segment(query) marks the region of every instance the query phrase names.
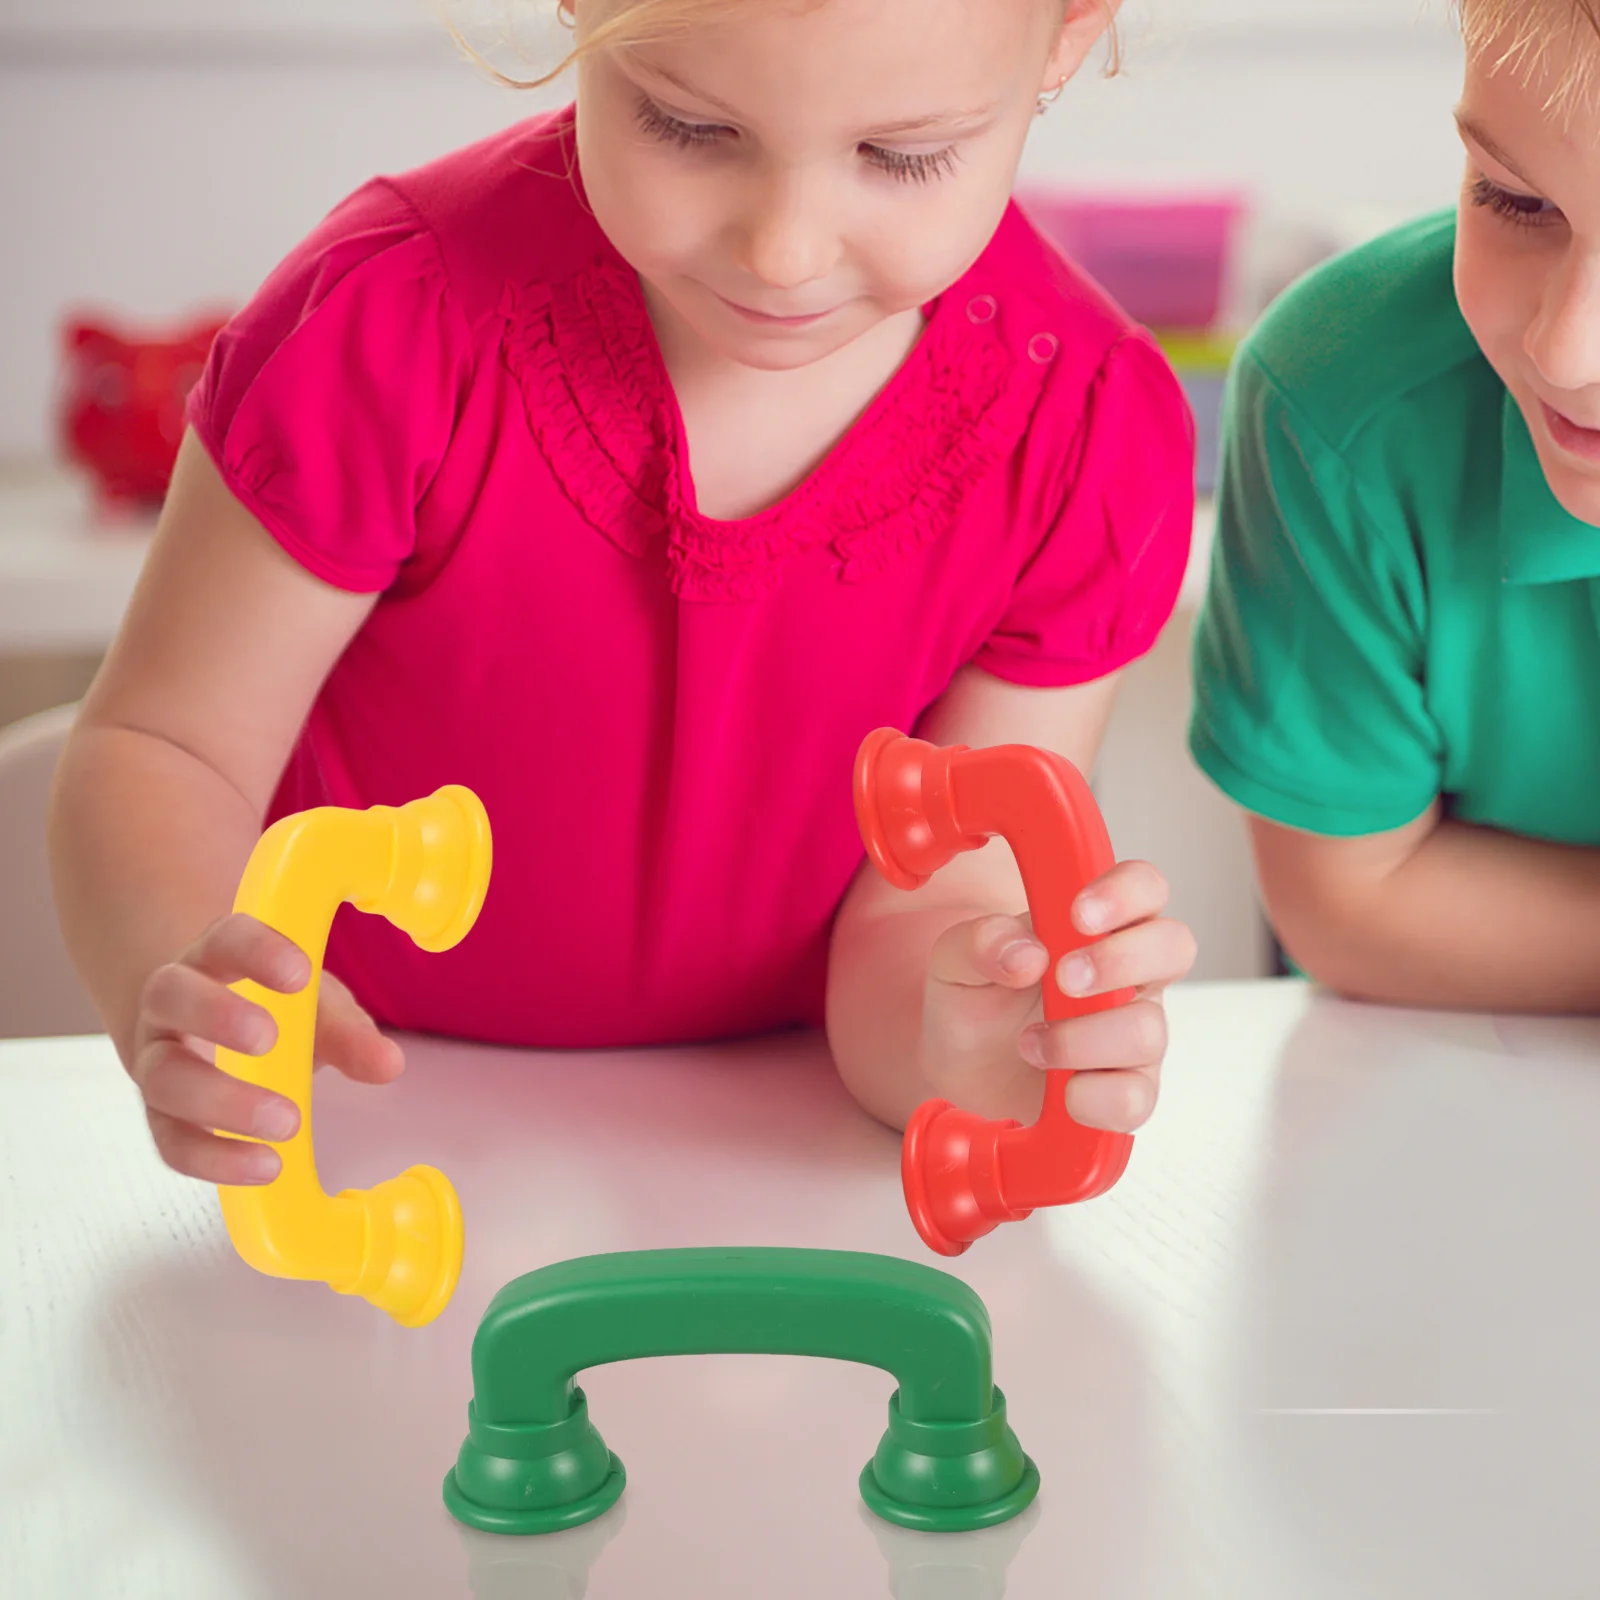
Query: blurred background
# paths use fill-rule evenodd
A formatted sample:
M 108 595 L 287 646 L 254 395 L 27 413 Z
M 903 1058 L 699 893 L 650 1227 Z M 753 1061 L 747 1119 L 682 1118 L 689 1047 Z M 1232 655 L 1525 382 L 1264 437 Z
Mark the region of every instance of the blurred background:
M 568 97 L 565 85 L 532 94 L 497 86 L 457 54 L 431 0 L 0 0 L 0 725 L 81 694 L 127 600 L 146 541 L 168 439 L 210 332 L 332 204 L 370 174 L 403 169 Z M 1447 0 L 1125 0 L 1123 76 L 1084 75 L 1036 125 L 1019 186 L 1026 203 L 1166 342 L 1201 415 L 1201 492 L 1211 484 L 1211 415 L 1230 345 L 1275 292 L 1312 262 L 1405 217 L 1452 202 L 1459 156 L 1450 120 L 1460 58 Z M 1203 583 L 1210 517 L 1203 501 L 1193 570 L 1179 613 L 1155 654 L 1133 672 L 1096 781 L 1120 855 L 1156 859 L 1174 882 L 1174 906 L 1201 934 L 1201 976 L 1242 977 L 1271 969 L 1271 946 L 1254 900 L 1239 822 L 1191 769 L 1184 751 L 1189 631 Z M 451 10 L 476 44 L 509 37 L 533 68 L 555 60 L 554 0 L 454 0 Z M 501 47 L 496 59 L 514 69 L 518 50 Z

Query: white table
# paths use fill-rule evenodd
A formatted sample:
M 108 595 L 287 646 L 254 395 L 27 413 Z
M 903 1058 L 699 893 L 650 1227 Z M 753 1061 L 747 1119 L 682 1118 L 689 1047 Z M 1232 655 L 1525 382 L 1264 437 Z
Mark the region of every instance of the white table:
M 540 1265 L 587 1252 L 702 1244 L 778 1244 L 876 1250 L 928 1261 L 902 1211 L 895 1139 L 854 1111 L 813 1038 L 649 1055 L 538 1056 L 412 1040 L 409 1074 L 390 1090 L 319 1081 L 316 1122 L 327 1186 L 366 1185 L 426 1159 L 454 1177 L 468 1217 L 468 1261 L 456 1299 L 435 1325 L 405 1332 L 367 1304 L 254 1274 L 232 1254 L 211 1191 L 161 1169 L 103 1040 L 0 1045 L 0 1593 L 36 1600 L 555 1597 L 967 1600 L 1304 1600 L 1591 1595 L 1600 1563 L 1593 1504 L 1600 1477 L 1600 1308 L 1591 1265 L 1600 1205 L 1600 1025 L 1417 1015 L 1346 1006 L 1285 982 L 1191 987 L 1174 992 L 1166 1099 L 1121 1184 L 1102 1200 L 1005 1227 L 950 1265 L 985 1297 L 1012 1423 L 1044 1475 L 1040 1500 L 1019 1522 L 978 1535 L 916 1535 L 878 1524 L 860 1508 L 855 1477 L 882 1432 L 891 1379 L 872 1369 L 759 1355 L 639 1361 L 585 1374 L 592 1418 L 629 1470 L 623 1502 L 587 1529 L 520 1541 L 461 1531 L 441 1507 L 440 1483 L 464 1437 L 475 1321 L 500 1284 Z M 772 1507 L 761 1486 L 776 1471 L 792 1504 Z M 703 1416 L 712 1419 L 685 1449 L 675 1433 Z
M 13 467 L 0 473 L 0 655 L 94 653 L 105 650 L 119 625 L 149 544 L 154 518 L 138 516 L 116 521 L 98 514 L 83 480 L 50 467 Z

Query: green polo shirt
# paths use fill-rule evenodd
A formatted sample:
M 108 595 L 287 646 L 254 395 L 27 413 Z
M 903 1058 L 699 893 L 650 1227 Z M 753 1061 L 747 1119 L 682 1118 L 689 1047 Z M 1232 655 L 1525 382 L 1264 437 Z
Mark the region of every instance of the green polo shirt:
M 1228 380 L 1211 588 L 1197 629 L 1191 748 L 1200 768 L 1238 804 L 1273 821 L 1321 835 L 1356 836 L 1402 827 L 1442 795 L 1448 815 L 1530 837 L 1600 845 L 1600 530 L 1567 514 L 1549 491 L 1520 411 L 1477 348 L 1459 312 L 1452 287 L 1453 215 L 1420 220 L 1319 268 L 1279 300 L 1244 344 Z

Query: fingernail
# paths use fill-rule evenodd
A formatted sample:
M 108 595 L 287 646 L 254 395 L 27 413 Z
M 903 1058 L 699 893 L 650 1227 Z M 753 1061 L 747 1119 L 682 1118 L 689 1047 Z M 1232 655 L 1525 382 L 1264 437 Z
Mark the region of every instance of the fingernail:
M 1145 1080 L 1142 1091 L 1135 1098 L 1136 1103 L 1133 1115 L 1141 1125 L 1153 1115 L 1158 1098 L 1158 1087 L 1152 1082 Z
M 1081 955 L 1074 955 L 1065 962 L 1061 972 L 1060 981 L 1063 992 L 1069 995 L 1079 996 L 1087 994 L 1094 986 L 1095 976 L 1093 964 L 1088 958 Z
M 261 1106 L 252 1118 L 252 1130 L 257 1137 L 275 1142 L 282 1142 L 294 1136 L 300 1125 L 298 1109 L 290 1102 L 280 1099 L 274 1099 Z
M 1095 896 L 1085 896 L 1078 901 L 1076 911 L 1078 923 L 1086 931 L 1093 932 L 1102 930 L 1108 925 L 1112 909 L 1105 900 Z
M 999 963 L 1002 970 L 1009 974 L 1016 975 L 1026 971 L 1036 961 L 1041 948 L 1037 943 L 1027 940 L 1021 940 L 1010 945 L 1002 952 Z
M 240 1163 L 242 1170 L 241 1176 L 244 1182 L 266 1183 L 274 1180 L 280 1174 L 282 1163 L 276 1152 L 267 1146 L 257 1146 L 246 1153 Z
M 1036 1067 L 1045 1067 L 1042 1031 L 1038 1029 L 1029 1029 L 1022 1034 L 1019 1043 L 1019 1049 L 1023 1059 L 1028 1063 Z
M 309 980 L 310 972 L 309 965 L 303 955 L 295 954 L 281 958 L 277 968 L 277 986 L 291 992 L 300 988 Z
M 268 1015 L 256 1014 L 248 1017 L 241 1026 L 244 1053 L 257 1056 L 265 1054 L 272 1049 L 277 1039 L 277 1027 Z

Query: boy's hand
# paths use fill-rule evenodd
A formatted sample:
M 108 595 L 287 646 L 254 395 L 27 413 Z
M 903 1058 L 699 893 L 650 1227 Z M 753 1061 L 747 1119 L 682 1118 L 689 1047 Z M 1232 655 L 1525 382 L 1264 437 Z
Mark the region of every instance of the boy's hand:
M 301 1118 L 291 1099 L 235 1078 L 213 1064 L 216 1046 L 256 1057 L 271 1049 L 278 1033 L 269 1012 L 226 987 L 245 978 L 277 992 L 296 993 L 311 979 L 311 962 L 293 942 L 248 915 L 232 914 L 217 922 L 178 959 L 155 970 L 144 986 L 128 1070 L 144 1099 L 150 1129 L 160 1156 L 174 1170 L 215 1184 L 244 1185 L 269 1183 L 280 1172 L 280 1158 L 269 1146 L 216 1137 L 216 1130 L 281 1142 L 295 1134 Z M 382 1035 L 339 980 L 324 971 L 320 984 L 315 1051 L 316 1063 L 331 1065 L 353 1079 L 376 1083 L 392 1081 L 405 1065 L 400 1047 Z
M 1075 926 L 1098 941 L 1064 958 L 1056 978 L 1064 993 L 1078 997 L 1133 987 L 1137 997 L 1115 1009 L 1063 1022 L 1043 1023 L 1040 984 L 1049 960 L 1026 918 L 994 915 L 962 922 L 945 931 L 933 948 L 924 999 L 923 1067 L 938 1094 L 984 1115 L 1019 1115 L 1040 1105 L 1039 1069 L 1072 1069 L 1067 1089 L 1068 1113 L 1085 1126 L 1130 1133 L 1144 1123 L 1154 1109 L 1167 1037 L 1162 991 L 1190 971 L 1197 949 L 1187 926 L 1162 917 L 1169 891 L 1161 874 L 1144 862 L 1120 863 L 1081 893 L 1072 909 Z

